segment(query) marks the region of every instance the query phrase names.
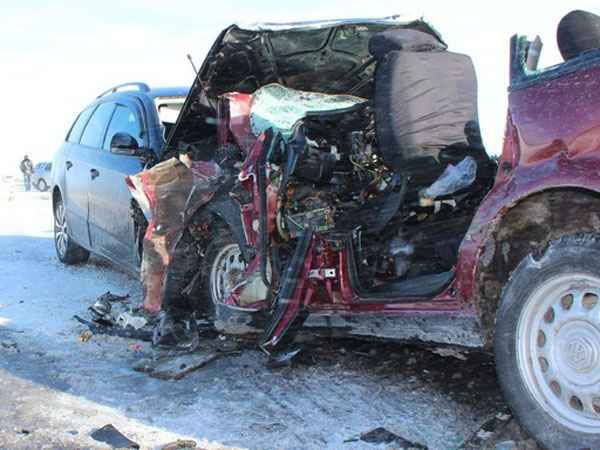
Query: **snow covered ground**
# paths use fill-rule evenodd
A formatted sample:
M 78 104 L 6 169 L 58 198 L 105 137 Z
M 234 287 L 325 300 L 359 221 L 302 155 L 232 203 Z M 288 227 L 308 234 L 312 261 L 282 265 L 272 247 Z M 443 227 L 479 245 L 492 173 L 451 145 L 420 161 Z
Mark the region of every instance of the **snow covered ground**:
M 131 294 L 134 302 L 141 302 L 139 281 L 95 256 L 84 266 L 69 267 L 59 263 L 54 252 L 50 193 L 24 192 L 21 186 L 0 185 L 0 406 L 0 448 L 108 448 L 90 437 L 92 431 L 110 423 L 143 448 L 157 448 L 176 439 L 194 439 L 201 448 L 314 449 L 348 449 L 407 448 L 397 441 L 388 444 L 360 441 L 360 435 L 380 426 L 409 441 L 435 449 L 456 449 L 477 431 L 482 424 L 506 409 L 497 387 L 490 357 L 470 354 L 465 361 L 438 355 L 421 348 L 391 343 L 314 338 L 306 355 L 293 367 L 266 369 L 266 357 L 246 341 L 241 355 L 224 357 L 178 381 L 159 380 L 131 368 L 154 353 L 148 343 L 95 333 L 86 341 L 86 328 L 71 317 L 76 314 L 89 320 L 88 307 L 103 293 Z M 530 441 L 517 441 L 518 448 L 535 448 Z

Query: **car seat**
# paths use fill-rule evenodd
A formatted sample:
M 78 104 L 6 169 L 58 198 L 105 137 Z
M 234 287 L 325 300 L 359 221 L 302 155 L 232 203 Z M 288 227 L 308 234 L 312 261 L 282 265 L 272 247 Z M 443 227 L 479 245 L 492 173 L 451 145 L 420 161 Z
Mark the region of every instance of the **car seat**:
M 471 59 L 465 55 L 449 52 L 441 41 L 432 35 L 415 30 L 395 29 L 376 34 L 370 41 L 369 50 L 376 59 L 374 109 L 379 156 L 395 172 L 403 172 L 411 178 L 407 201 L 415 196 L 418 190 L 432 183 L 438 178 L 449 163 L 455 165 L 467 155 L 472 156 L 478 164 L 477 178 L 491 178 L 490 159 L 484 149 L 479 130 L 477 106 L 477 84 L 475 72 Z

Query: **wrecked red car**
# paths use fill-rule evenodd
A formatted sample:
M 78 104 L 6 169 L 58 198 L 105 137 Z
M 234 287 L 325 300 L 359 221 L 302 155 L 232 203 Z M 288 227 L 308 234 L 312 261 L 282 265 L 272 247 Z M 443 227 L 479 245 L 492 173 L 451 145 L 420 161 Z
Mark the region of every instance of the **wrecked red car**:
M 597 448 L 600 444 L 600 240 L 600 18 L 577 10 L 562 19 L 557 38 L 566 62 L 543 70 L 536 69 L 541 44 L 516 35 L 511 41 L 509 105 L 503 151 L 497 162 L 487 155 L 479 132 L 475 70 L 469 57 L 449 51 L 439 34 L 424 21 L 403 22 L 399 19 L 334 21 L 242 28 L 234 25 L 221 32 L 202 66 L 162 154 L 162 162 L 127 180 L 149 223 L 143 245 L 142 280 L 147 314 L 163 313 L 155 338 L 158 344 L 183 339 L 174 331 L 178 323 L 193 331 L 194 314 L 202 314 L 222 330 L 234 333 L 257 332 L 260 347 L 270 353 L 290 342 L 299 326 L 335 333 L 398 339 L 413 339 L 493 350 L 505 399 L 526 429 L 546 448 Z

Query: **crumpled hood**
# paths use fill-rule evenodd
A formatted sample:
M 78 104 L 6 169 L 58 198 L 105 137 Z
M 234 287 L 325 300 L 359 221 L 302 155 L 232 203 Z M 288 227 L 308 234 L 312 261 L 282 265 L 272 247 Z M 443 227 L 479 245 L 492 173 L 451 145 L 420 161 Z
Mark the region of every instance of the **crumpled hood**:
M 394 28 L 408 28 L 426 32 L 442 42 L 439 34 L 422 19 L 408 20 L 399 16 L 380 19 L 359 19 L 283 24 L 258 24 L 243 28 L 237 25 L 231 25 L 220 33 L 204 61 L 194 82 L 177 122 L 168 139 L 166 148 L 177 146 L 177 142 L 197 133 L 198 128 L 206 127 L 207 118 L 216 117 L 217 96 L 229 92 L 251 93 L 268 83 L 276 83 L 293 89 L 334 94 L 350 94 L 371 99 L 373 87 L 374 59 L 369 53 L 368 47 L 369 39 L 377 33 Z

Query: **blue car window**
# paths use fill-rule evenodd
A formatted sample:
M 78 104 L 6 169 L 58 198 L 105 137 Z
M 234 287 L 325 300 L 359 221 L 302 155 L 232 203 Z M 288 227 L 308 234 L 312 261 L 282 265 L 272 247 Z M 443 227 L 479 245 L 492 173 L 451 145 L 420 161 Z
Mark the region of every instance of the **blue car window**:
M 115 107 L 114 102 L 100 104 L 88 122 L 84 130 L 80 140 L 80 144 L 93 147 L 100 147 L 107 124 Z
M 67 141 L 73 143 L 78 143 L 81 136 L 83 130 L 95 108 L 96 107 L 89 107 L 80 113 L 70 130 L 67 137 Z
M 116 109 L 111 119 L 104 142 L 103 148 L 110 151 L 110 143 L 114 135 L 119 132 L 124 132 L 130 134 L 136 141 L 139 147 L 143 147 L 140 143 L 141 139 L 141 127 L 136 115 L 133 110 L 128 107 L 121 105 L 117 105 Z

